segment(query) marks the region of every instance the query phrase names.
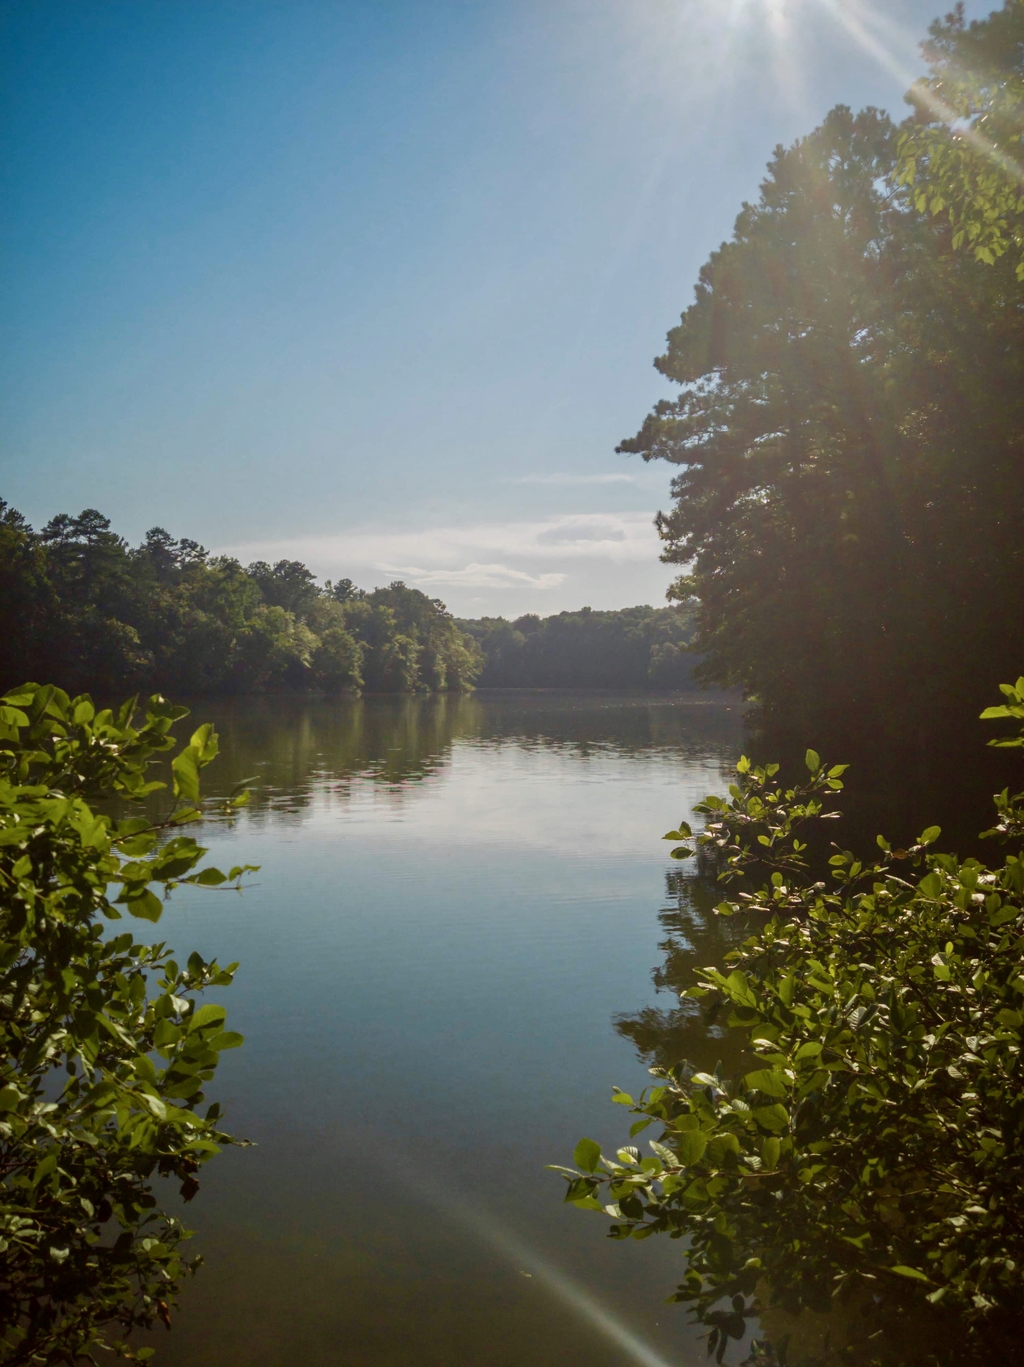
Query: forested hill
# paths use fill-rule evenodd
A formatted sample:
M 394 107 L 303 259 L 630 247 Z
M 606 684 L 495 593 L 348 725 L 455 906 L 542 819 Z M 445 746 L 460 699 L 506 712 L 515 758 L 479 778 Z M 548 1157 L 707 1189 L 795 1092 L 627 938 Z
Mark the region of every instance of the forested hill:
M 696 687 L 691 678 L 692 657 L 685 652 L 692 630 L 690 613 L 679 609 L 641 606 L 615 611 L 595 611 L 588 607 L 543 618 L 532 614 L 510 621 L 500 617 L 458 621 L 459 628 L 477 641 L 485 660 L 477 683 L 484 687 L 587 688 L 679 690 Z
M 15 510 L 0 499 L 0 688 L 32 680 L 56 683 L 70 692 L 119 693 L 157 689 L 174 696 L 304 690 L 332 694 L 460 691 L 474 686 L 672 689 L 690 687 L 690 661 L 683 651 L 691 630 L 689 613 L 677 608 L 638 607 L 616 612 L 582 611 L 545 618 L 455 620 L 442 602 L 400 582 L 365 592 L 347 579 L 321 585 L 301 561 L 256 562 L 245 567 L 233 558 L 211 555 L 193 539 L 174 540 L 163 528 L 152 528 L 138 547 L 129 545 L 96 509 L 56 516 L 38 532 Z

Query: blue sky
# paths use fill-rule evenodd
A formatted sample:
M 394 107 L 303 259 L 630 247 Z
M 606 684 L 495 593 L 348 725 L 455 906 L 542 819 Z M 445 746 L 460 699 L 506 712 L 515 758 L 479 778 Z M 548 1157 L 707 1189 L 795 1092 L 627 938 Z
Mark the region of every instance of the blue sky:
M 672 571 L 658 562 L 651 517 L 666 502 L 670 470 L 613 453 L 667 387 L 650 364 L 691 295 L 698 270 L 756 189 L 773 146 L 808 132 L 833 103 L 878 104 L 903 117 L 902 91 L 919 69 L 915 45 L 942 4 L 934 0 L 457 0 L 127 0 L 7 0 L 0 12 L 0 236 L 1 495 L 39 526 L 57 512 L 98 506 L 131 541 L 155 523 L 243 559 L 303 558 L 317 573 L 370 586 L 403 577 L 468 615 L 660 603 Z

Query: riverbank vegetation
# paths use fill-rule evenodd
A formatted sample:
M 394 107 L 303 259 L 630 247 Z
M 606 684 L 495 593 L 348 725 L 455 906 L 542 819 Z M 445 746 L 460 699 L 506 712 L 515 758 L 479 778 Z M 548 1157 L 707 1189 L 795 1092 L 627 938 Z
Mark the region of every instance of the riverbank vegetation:
M 966 25 L 960 9 L 934 25 L 924 50 L 930 74 L 910 92 L 915 114 L 901 128 L 879 110 L 836 107 L 813 133 L 773 155 L 758 200 L 742 207 L 732 239 L 712 254 L 656 368 L 682 392 L 661 402 L 620 450 L 675 465 L 674 505 L 658 519 L 667 561 L 686 567 L 671 593 L 694 610 L 698 678 L 720 686 L 738 686 L 756 701 L 768 729 L 859 756 L 927 751 L 958 733 L 981 708 L 992 678 L 1017 677 L 1024 654 L 1024 313 L 1020 250 L 1024 220 L 1024 3 L 1010 0 L 987 21 Z
M 686 1272 L 675 1296 L 709 1327 L 709 1350 L 719 1359 L 762 1315 L 779 1335 L 805 1328 L 808 1314 L 829 1316 L 832 1343 L 813 1356 L 787 1360 L 798 1363 L 856 1362 L 905 1367 L 1009 1361 L 1019 1340 L 1024 1258 L 1018 1191 L 1024 1178 L 1024 1084 L 1019 1071 L 1024 1041 L 1024 793 L 996 797 L 996 824 L 985 834 L 1010 846 L 1001 863 L 988 864 L 935 851 L 939 827 L 926 828 L 909 848 L 893 848 L 881 835 L 874 857 L 832 846 L 827 878 L 819 877 L 814 828 L 838 814 L 833 810 L 846 765 L 826 766 L 817 753 L 808 751 L 808 780 L 786 788 L 777 780 L 778 765 L 756 767 L 741 758 L 729 797 L 709 796 L 696 810 L 706 825 L 692 844 L 678 843 L 672 853 L 682 861 L 698 851 L 718 881 L 734 888 L 715 910 L 745 926 L 746 935 L 716 966 L 693 966 L 683 1003 L 699 1003 L 703 1035 L 730 1030 L 712 1072 L 664 1052 L 664 1032 L 651 1019 L 626 1021 L 624 1031 L 655 1059 L 656 1086 L 636 1099 L 619 1091 L 613 1099 L 637 1115 L 630 1139 L 655 1126 L 649 1154 L 629 1144 L 606 1157 L 595 1140 L 583 1139 L 567 1172 L 567 1201 L 612 1217 L 611 1238 L 644 1238 L 659 1233 L 687 1241 Z M 985 710 L 989 719 L 1010 718 L 1022 734 L 992 742 L 1000 747 L 1024 745 L 1024 678 L 1005 686 L 1003 704 Z M 786 1360 L 784 1336 L 765 1347 L 763 1361 Z M 692 841 L 685 821 L 664 837 L 674 842 Z
M 9 1364 L 94 1362 L 97 1349 L 137 1362 L 152 1356 L 152 1349 L 132 1350 L 120 1335 L 169 1320 L 183 1279 L 197 1267 L 180 1248 L 188 1233 L 179 1217 L 159 1207 L 155 1179 L 171 1180 L 186 1203 L 198 1192 L 201 1166 L 233 1139 L 220 1129 L 218 1105 L 199 1110 L 222 1051 L 242 1044 L 241 1036 L 225 1029 L 225 1009 L 195 998 L 208 987 L 230 985 L 236 965 L 221 966 L 193 953 L 181 967 L 166 944 L 138 943 L 123 916 L 158 922 L 165 896 L 176 886 L 235 887 L 249 868 L 196 868 L 206 851 L 179 829 L 199 816 L 199 774 L 218 752 L 212 728 L 201 726 L 172 760 L 174 801 L 160 821 L 125 811 L 165 785 L 148 777 L 150 761 L 175 749 L 169 728 L 188 712 L 154 696 L 140 720 L 133 700 L 115 714 L 53 688 L 28 685 L 0 700 L 0 1252 L 0 1362 Z M 220 806 L 227 813 L 246 800 L 242 791 Z

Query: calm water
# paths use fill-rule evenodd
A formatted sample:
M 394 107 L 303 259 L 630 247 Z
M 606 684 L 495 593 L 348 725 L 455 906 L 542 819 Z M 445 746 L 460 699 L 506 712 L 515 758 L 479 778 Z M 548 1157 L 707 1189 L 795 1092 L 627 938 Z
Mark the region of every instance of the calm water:
M 193 706 L 193 719 L 217 723 L 222 756 L 208 773 L 212 791 L 259 774 L 256 802 L 233 827 L 209 825 L 202 836 L 217 864 L 261 863 L 245 895 L 177 892 L 160 925 L 160 939 L 242 964 L 234 987 L 215 993 L 248 1043 L 225 1057 L 212 1094 L 227 1103 L 229 1128 L 257 1142 L 210 1164 L 189 1215 L 208 1263 L 186 1293 L 173 1333 L 153 1336 L 163 1367 L 244 1367 L 342 1364 L 346 1367 L 503 1367 L 697 1364 L 706 1357 L 682 1310 L 664 1304 L 682 1263 L 680 1244 L 657 1240 L 622 1245 L 604 1239 L 605 1218 L 561 1206 L 562 1184 L 543 1165 L 567 1161 L 583 1133 L 613 1147 L 627 1141 L 628 1115 L 608 1103 L 612 1083 L 636 1091 L 649 1081 L 638 1047 L 653 1057 L 680 1023 L 665 968 L 686 938 L 678 872 L 659 837 L 709 791 L 721 791 L 740 748 L 739 711 L 711 703 L 570 695 L 478 695 L 466 698 L 372 699 L 345 703 L 291 699 L 206 700 Z

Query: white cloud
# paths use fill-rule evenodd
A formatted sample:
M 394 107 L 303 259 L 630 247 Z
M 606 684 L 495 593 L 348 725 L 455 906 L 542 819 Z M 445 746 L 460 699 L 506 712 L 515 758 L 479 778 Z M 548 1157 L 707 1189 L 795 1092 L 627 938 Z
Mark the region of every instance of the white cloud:
M 505 479 L 501 482 L 516 484 L 559 485 L 580 485 L 630 483 L 637 483 L 636 477 L 628 474 L 618 473 L 588 475 L 568 473 L 552 473 L 548 474 L 534 474 Z
M 247 543 L 220 548 L 221 553 L 233 555 L 245 563 L 258 559 L 273 561 L 284 558 L 301 560 L 322 576 L 352 575 L 353 567 L 390 573 L 395 565 L 417 566 L 423 574 L 441 570 L 468 570 L 471 565 L 501 567 L 537 574 L 537 561 L 596 558 L 619 562 L 657 560 L 659 546 L 651 512 L 603 514 L 569 514 L 533 521 L 481 523 L 453 527 L 397 528 L 365 525 L 336 533 Z M 515 564 L 519 560 L 530 562 L 527 567 Z
M 292 559 L 303 561 L 320 579 L 348 577 L 365 589 L 398 579 L 445 598 L 452 610 L 468 615 L 495 612 L 514 616 L 524 611 L 553 612 L 586 605 L 611 607 L 661 601 L 674 572 L 659 562 L 660 545 L 650 512 L 564 514 L 534 520 L 496 521 L 450 526 L 419 527 L 364 524 L 326 534 L 257 541 L 215 548 L 242 561 Z
M 582 543 L 589 543 L 588 550 L 594 551 L 595 543 L 608 543 L 625 542 L 627 538 L 626 531 L 621 527 L 608 525 L 604 520 L 596 518 L 578 520 L 546 528 L 537 535 L 537 543 L 546 546 L 578 546 Z
M 505 588 L 525 585 L 533 588 L 546 589 L 556 587 L 566 579 L 565 573 L 545 573 L 533 575 L 499 564 L 482 564 L 473 562 L 461 569 L 445 569 L 427 570 L 419 567 L 385 566 L 380 567 L 417 587 Z

